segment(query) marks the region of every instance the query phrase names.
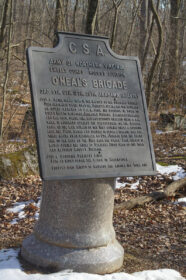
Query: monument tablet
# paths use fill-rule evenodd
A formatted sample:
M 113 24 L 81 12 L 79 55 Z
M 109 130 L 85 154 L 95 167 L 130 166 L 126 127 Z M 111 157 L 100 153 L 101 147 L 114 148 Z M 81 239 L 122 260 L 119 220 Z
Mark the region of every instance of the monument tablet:
M 68 33 L 58 33 L 59 42 L 56 48 L 29 47 L 27 53 L 32 97 L 35 119 L 40 171 L 41 177 L 45 180 L 80 179 L 85 178 L 98 178 L 123 176 L 152 175 L 156 173 L 154 154 L 149 126 L 144 92 L 143 88 L 139 63 L 136 57 L 119 56 L 112 51 L 109 46 L 108 38 L 88 35 Z

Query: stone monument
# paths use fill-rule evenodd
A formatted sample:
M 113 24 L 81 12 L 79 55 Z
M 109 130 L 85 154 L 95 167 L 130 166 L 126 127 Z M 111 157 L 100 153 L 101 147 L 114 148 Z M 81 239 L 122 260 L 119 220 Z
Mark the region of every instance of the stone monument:
M 108 38 L 72 33 L 58 32 L 59 42 L 55 48 L 30 47 L 27 52 L 28 64 L 33 106 L 35 119 L 40 172 L 43 182 L 42 200 L 39 220 L 36 225 L 33 233 L 23 241 L 21 253 L 24 258 L 33 264 L 58 271 L 64 269 L 71 269 L 75 271 L 104 274 L 119 270 L 122 266 L 124 253 L 123 249 L 116 239 L 112 223 L 114 199 L 114 181 L 117 176 L 152 175 L 156 173 L 155 162 L 149 126 L 139 63 L 137 57 L 126 57 L 115 54 L 109 47 Z

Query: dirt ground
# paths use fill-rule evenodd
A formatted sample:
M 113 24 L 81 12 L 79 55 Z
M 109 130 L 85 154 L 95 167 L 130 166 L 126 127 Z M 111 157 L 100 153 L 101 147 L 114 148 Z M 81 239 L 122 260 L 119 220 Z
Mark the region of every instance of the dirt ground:
M 185 204 L 176 204 L 175 201 L 178 197 L 182 197 L 186 196 L 185 190 L 181 189 L 176 195 L 176 197 L 171 197 L 158 201 L 152 202 L 143 206 L 129 210 L 120 209 L 114 211 L 114 217 L 113 222 L 117 237 L 119 241 L 125 249 L 125 257 L 122 271 L 130 273 L 143 270 L 165 268 L 169 268 L 177 270 L 184 276 L 186 276 L 186 249 L 186 225 L 185 220 L 186 209 Z M 5 211 L 16 202 L 32 200 L 36 202 L 41 194 L 41 181 L 39 176 L 31 176 L 26 178 L 15 178 L 9 181 L 3 180 L 0 183 L 0 249 L 4 248 L 19 247 L 26 236 L 32 232 L 35 221 L 34 215 L 38 209 L 33 203 L 28 204 L 25 209 L 26 217 L 20 220 L 16 224 L 11 224 L 11 221 L 16 218 L 18 214 Z M 156 134 L 153 129 L 153 143 L 157 161 L 164 165 L 177 164 L 186 170 L 186 166 L 185 162 L 186 156 L 186 134 L 180 131 L 161 134 Z M 140 183 L 136 190 L 132 190 L 129 183 L 124 189 L 117 189 L 115 193 L 115 204 L 118 205 L 122 202 L 138 196 L 140 196 L 156 190 L 162 190 L 173 181 L 171 175 L 162 175 L 158 174 L 157 176 L 144 176 L 140 178 Z M 35 272 L 34 268 L 22 261 L 23 265 L 28 272 Z M 15 146 L 11 143 L 11 150 L 20 149 L 19 145 Z M 129 182 L 127 178 L 121 178 L 120 181 Z M 136 182 L 139 178 L 134 177 L 132 182 Z M 2 144 L 0 149 L 3 150 Z

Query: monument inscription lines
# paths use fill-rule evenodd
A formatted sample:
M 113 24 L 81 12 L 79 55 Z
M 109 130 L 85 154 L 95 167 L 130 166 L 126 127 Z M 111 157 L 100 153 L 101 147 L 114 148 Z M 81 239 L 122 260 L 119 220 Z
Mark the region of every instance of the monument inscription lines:
M 137 59 L 118 57 L 107 46 L 106 39 L 102 40 L 95 38 L 82 38 L 66 36 L 59 48 L 52 49 L 30 48 L 28 52 L 28 56 L 31 69 L 31 76 L 33 87 L 33 97 L 35 106 L 40 108 L 36 114 L 36 119 L 38 138 L 40 145 L 39 150 L 41 174 L 46 178 L 68 178 L 115 177 L 127 174 L 132 175 L 140 170 L 140 174 L 148 174 L 154 170 L 153 159 L 145 110 L 142 89 L 141 89 Z M 139 153 L 136 158 L 136 149 Z M 40 142 L 44 143 L 43 148 Z

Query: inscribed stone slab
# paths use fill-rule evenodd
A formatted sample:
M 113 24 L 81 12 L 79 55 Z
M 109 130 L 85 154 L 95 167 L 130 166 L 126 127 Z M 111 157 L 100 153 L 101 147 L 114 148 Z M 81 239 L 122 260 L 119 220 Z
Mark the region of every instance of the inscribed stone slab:
M 36 130 L 41 178 L 48 180 L 115 177 L 122 176 L 155 175 L 155 162 L 144 94 L 139 63 L 137 58 L 116 55 L 109 47 L 108 38 L 70 33 L 58 33 L 59 42 L 56 48 L 50 48 L 30 47 L 27 52 L 33 106 L 35 113 Z

